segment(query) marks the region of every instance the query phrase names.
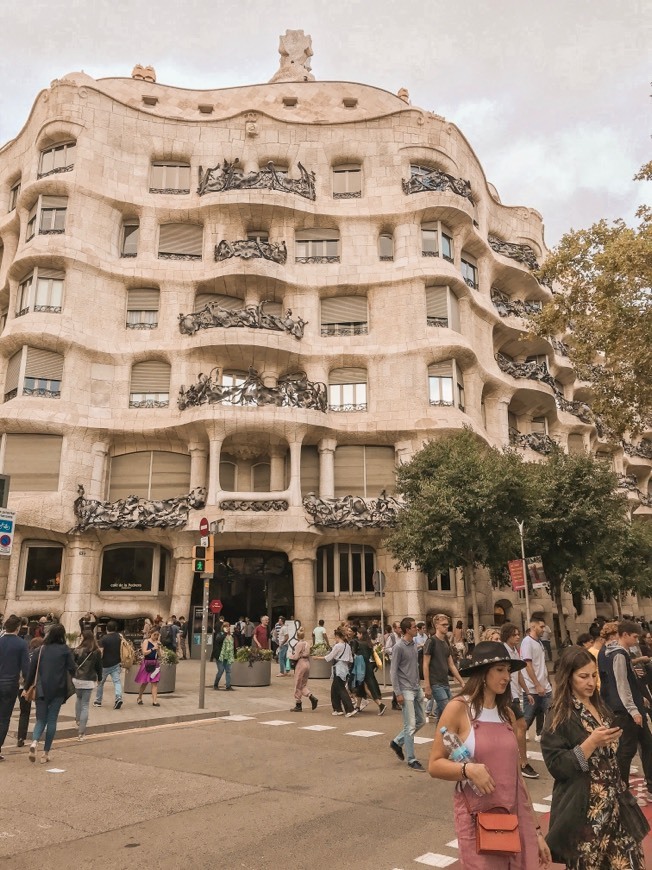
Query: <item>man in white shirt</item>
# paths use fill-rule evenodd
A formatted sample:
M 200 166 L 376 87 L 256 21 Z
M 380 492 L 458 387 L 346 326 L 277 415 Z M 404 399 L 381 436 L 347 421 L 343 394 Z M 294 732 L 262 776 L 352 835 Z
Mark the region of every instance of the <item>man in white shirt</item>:
M 275 627 L 276 641 L 278 645 L 279 676 L 286 676 L 290 671 L 290 667 L 287 659 L 289 639 L 289 631 L 283 616 L 280 616 L 277 625 Z
M 520 656 L 526 663 L 526 668 L 523 674 L 528 694 L 524 699 L 524 715 L 526 723 L 526 730 L 530 728 L 533 721 L 537 719 L 537 733 L 535 739 L 540 743 L 543 719 L 551 703 L 552 697 L 552 689 L 548 676 L 545 651 L 540 639 L 543 633 L 545 626 L 544 620 L 538 615 L 533 615 L 530 620 L 529 632 L 522 640 L 520 651 Z
M 392 651 L 401 638 L 401 630 L 399 622 L 392 622 L 392 631 L 388 636 L 384 648 L 384 652 L 391 664 Z M 393 693 L 392 700 L 392 710 L 401 710 L 402 708 L 397 699 L 395 693 Z
M 534 704 L 534 699 L 528 691 L 523 676 L 523 672 L 519 670 L 512 673 L 510 683 L 512 699 L 511 707 L 516 719 L 514 730 L 518 745 L 521 763 L 521 770 L 524 777 L 536 780 L 540 776 L 533 767 L 528 763 L 526 743 L 526 726 L 522 706 L 522 696 L 526 695 L 530 703 Z M 511 658 L 517 660 L 521 659 L 518 649 L 520 638 L 520 631 L 516 625 L 507 622 L 501 628 L 501 640 Z

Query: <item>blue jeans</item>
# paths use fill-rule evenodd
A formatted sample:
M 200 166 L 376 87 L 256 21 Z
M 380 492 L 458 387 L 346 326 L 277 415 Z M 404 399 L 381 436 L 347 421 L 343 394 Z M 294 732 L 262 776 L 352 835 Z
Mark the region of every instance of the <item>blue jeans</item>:
M 76 696 L 75 717 L 78 724 L 78 733 L 81 735 L 85 734 L 88 719 L 90 700 L 93 689 L 82 689 L 76 688 Z
M 287 657 L 289 645 L 287 643 L 282 645 L 278 649 L 278 657 L 280 673 L 282 675 L 290 671 L 288 664 Z
M 523 698 L 523 711 L 526 724 L 526 729 L 528 729 L 539 713 L 541 718 L 545 717 L 552 700 L 552 692 L 548 692 L 545 696 L 541 696 L 533 692 L 532 694 L 534 701 L 533 705 L 529 702 L 526 694 Z
M 426 711 L 427 715 L 432 715 L 433 711 L 433 707 L 436 707 L 436 718 L 439 719 L 449 701 L 451 700 L 452 694 L 449 686 L 433 685 L 431 688 L 432 698 L 426 701 Z
M 45 736 L 44 749 L 47 754 L 50 751 L 56 731 L 59 712 L 64 701 L 63 697 L 59 696 L 49 701 L 42 699 L 36 699 L 36 721 L 33 732 L 33 741 L 38 742 L 45 729 Z
M 406 757 L 408 764 L 416 759 L 414 748 L 414 735 L 425 725 L 424 696 L 423 690 L 420 686 L 418 690 L 404 690 L 402 707 L 403 725 L 402 731 L 394 738 L 394 742 L 400 746 L 404 746 Z
M 95 699 L 97 703 L 101 703 L 103 698 L 104 685 L 108 677 L 111 677 L 114 685 L 115 695 L 115 701 L 122 700 L 121 669 L 121 665 L 118 664 L 112 667 L 102 669 L 102 679 L 98 685 Z
M 226 684 L 228 690 L 231 686 L 231 662 L 226 662 L 218 659 L 217 664 L 217 672 L 214 684 L 214 688 L 218 687 L 222 674 L 225 674 Z

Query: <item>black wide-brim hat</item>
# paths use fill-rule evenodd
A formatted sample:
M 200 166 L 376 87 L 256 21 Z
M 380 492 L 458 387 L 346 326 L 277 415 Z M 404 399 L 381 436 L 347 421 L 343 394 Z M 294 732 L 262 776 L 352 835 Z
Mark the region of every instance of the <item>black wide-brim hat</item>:
M 481 669 L 504 663 L 509 664 L 511 672 L 518 671 L 526 667 L 525 662 L 519 659 L 512 659 L 503 643 L 492 641 L 484 641 L 477 644 L 474 649 L 472 654 L 470 663 L 466 666 L 458 670 L 461 676 L 469 676 Z

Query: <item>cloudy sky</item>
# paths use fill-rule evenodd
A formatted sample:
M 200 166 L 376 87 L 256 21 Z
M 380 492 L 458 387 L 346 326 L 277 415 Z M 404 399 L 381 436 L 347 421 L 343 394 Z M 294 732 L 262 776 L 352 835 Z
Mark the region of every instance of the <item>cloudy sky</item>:
M 302 29 L 313 37 L 313 72 L 318 80 L 358 81 L 394 91 L 406 86 L 413 104 L 446 116 L 463 130 L 505 203 L 536 207 L 544 216 L 548 245 L 555 244 L 566 229 L 584 227 L 601 217 L 633 219 L 637 204 L 652 201 L 650 186 L 631 180 L 638 167 L 652 158 L 650 143 L 652 0 L 347 0 L 164 0 L 140 5 L 130 0 L 28 0 L 3 15 L 3 48 L 0 57 L 0 144 L 14 137 L 22 127 L 37 93 L 53 79 L 80 68 L 93 77 L 128 76 L 136 63 L 153 65 L 161 83 L 198 88 L 211 88 L 267 81 L 278 68 L 278 36 L 287 29 Z

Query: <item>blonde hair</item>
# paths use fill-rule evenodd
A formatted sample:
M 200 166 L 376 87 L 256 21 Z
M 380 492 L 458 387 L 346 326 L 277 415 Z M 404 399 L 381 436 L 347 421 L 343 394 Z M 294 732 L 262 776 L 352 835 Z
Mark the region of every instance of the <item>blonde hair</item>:
M 618 622 L 612 621 L 604 624 L 601 630 L 600 635 L 603 639 L 607 640 L 609 636 L 618 635 Z
M 305 632 L 303 628 L 299 628 L 297 632 L 297 638 L 302 641 L 305 637 Z

